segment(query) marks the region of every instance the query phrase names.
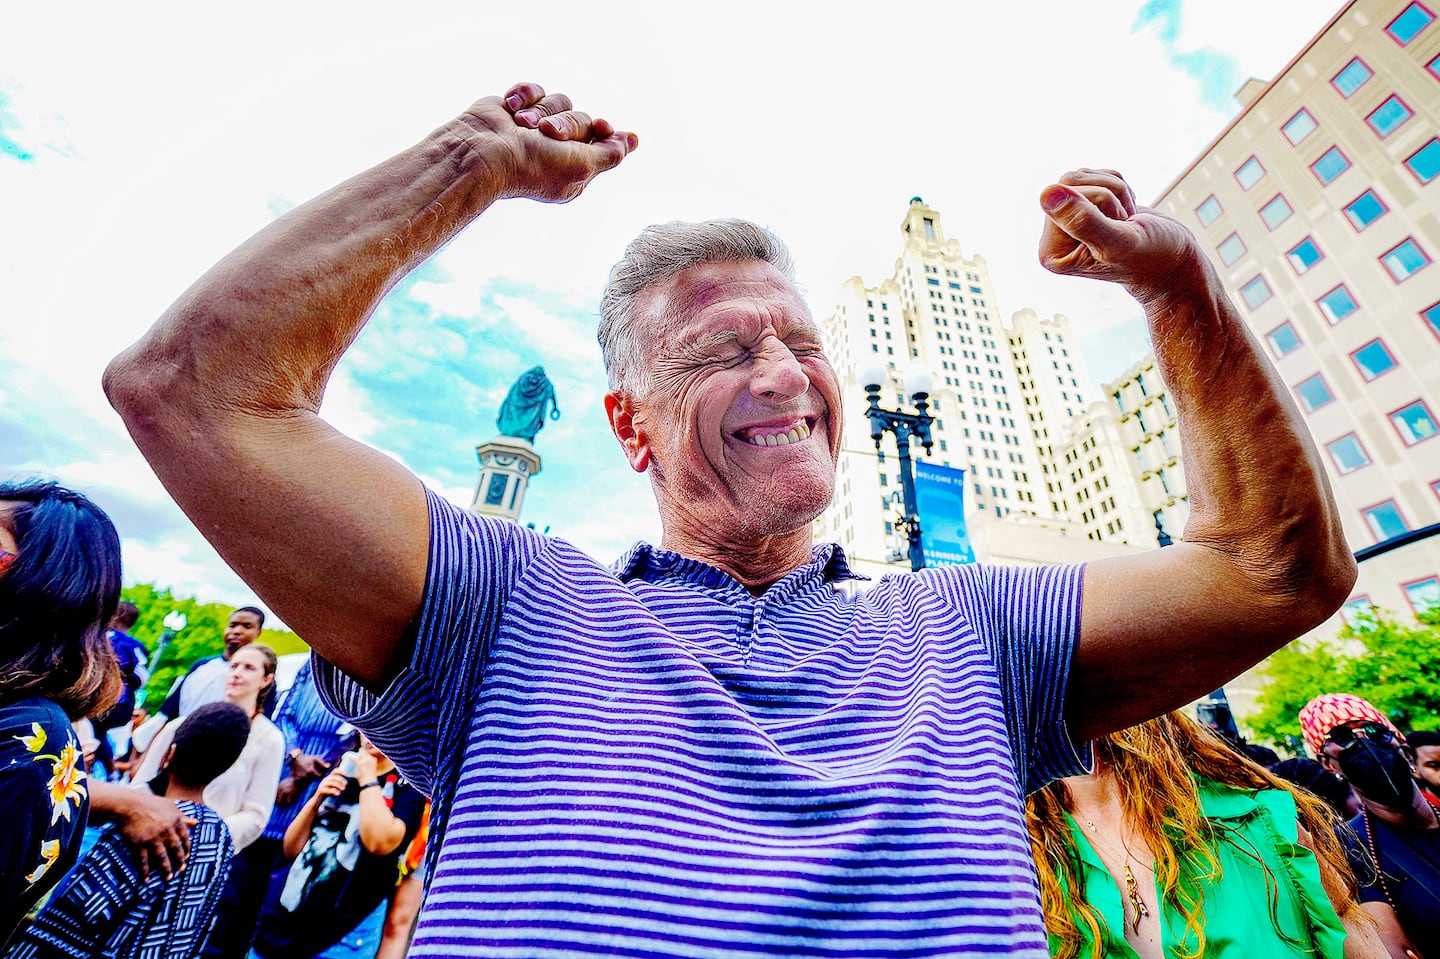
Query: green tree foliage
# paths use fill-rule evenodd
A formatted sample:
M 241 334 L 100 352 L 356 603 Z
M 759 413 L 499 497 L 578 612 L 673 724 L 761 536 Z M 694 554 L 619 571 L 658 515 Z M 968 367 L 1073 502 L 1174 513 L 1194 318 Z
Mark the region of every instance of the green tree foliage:
M 163 701 L 174 681 L 186 672 L 196 659 L 221 653 L 223 646 L 223 633 L 232 611 L 242 603 L 202 602 L 194 597 L 177 597 L 169 588 L 157 589 L 153 584 L 143 583 L 123 588 L 122 598 L 135 603 L 141 615 L 131 633 L 153 652 L 164 630 L 163 619 L 174 610 L 186 616 L 187 623 L 166 646 L 145 690 L 145 701 L 153 706 Z M 291 631 L 267 624 L 259 641 L 270 646 L 279 654 L 308 651 L 308 647 Z
M 1258 698 L 1259 711 L 1247 721 L 1259 739 L 1280 742 L 1288 735 L 1299 736 L 1298 711 L 1312 698 L 1323 693 L 1349 692 L 1367 699 L 1390 717 L 1400 729 L 1440 729 L 1440 607 L 1433 607 L 1407 624 L 1377 609 L 1357 617 L 1353 626 L 1346 626 L 1334 642 L 1321 642 L 1302 648 L 1295 643 L 1274 654 L 1261 672 L 1269 683 Z

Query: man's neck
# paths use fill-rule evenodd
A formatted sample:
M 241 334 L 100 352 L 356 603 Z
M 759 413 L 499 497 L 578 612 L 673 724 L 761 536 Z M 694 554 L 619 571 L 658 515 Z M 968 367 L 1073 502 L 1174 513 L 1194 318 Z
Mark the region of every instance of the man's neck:
M 1412 800 L 1409 806 L 1398 810 L 1385 807 L 1362 796 L 1362 801 L 1371 815 L 1389 824 L 1412 830 L 1427 830 L 1440 829 L 1440 814 L 1425 796 L 1418 787 L 1413 787 Z
M 719 543 L 710 535 L 722 531 L 706 530 L 699 535 L 685 535 L 667 528 L 662 538 L 661 548 L 704 562 L 730 575 L 754 595 L 760 595 L 770 586 L 812 560 L 812 538 L 808 524 L 803 528 L 787 533 L 762 537 L 747 543 Z
M 204 787 L 192 787 L 178 782 L 171 776 L 163 797 L 175 801 L 186 801 L 198 804 L 203 804 L 203 793 Z

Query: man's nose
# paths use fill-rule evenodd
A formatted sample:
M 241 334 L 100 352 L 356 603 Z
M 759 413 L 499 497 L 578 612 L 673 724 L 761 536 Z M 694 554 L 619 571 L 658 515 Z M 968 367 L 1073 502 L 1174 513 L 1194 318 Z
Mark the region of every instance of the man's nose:
M 809 387 L 809 381 L 798 359 L 789 348 L 779 341 L 773 341 L 757 356 L 751 383 L 751 392 L 763 398 L 786 400 L 803 395 Z

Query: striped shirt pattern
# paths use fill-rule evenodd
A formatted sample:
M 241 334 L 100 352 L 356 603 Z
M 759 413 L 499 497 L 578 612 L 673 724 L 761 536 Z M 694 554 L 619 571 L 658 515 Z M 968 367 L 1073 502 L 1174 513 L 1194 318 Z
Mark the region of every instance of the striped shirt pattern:
M 835 585 L 853 577 L 838 546 L 816 547 L 813 560 L 754 597 L 728 575 L 700 562 L 642 544 L 609 570 L 561 540 L 462 512 L 430 493 L 431 545 L 426 595 L 412 662 L 378 698 L 316 659 L 316 681 L 337 712 L 354 719 L 433 800 L 430 886 L 410 956 L 561 957 L 795 957 L 1047 956 L 1023 813 L 1023 792 L 1085 766 L 1063 723 L 1064 691 L 1079 625 L 1081 567 L 949 567 L 887 578 L 861 593 Z
M 274 722 L 284 736 L 286 753 L 298 747 L 305 754 L 326 757 L 333 753 L 339 741 L 337 733 L 343 722 L 328 709 L 318 694 L 313 680 L 312 665 L 308 661 L 302 664 L 275 715 Z M 262 834 L 264 838 L 283 840 L 286 830 L 318 786 L 319 779 L 311 783 L 288 804 L 277 802 Z M 281 778 L 289 775 L 288 766 L 282 765 Z
M 221 818 L 207 806 L 183 801 L 177 803 L 183 813 L 196 821 L 190 828 L 190 854 L 185 868 L 168 881 L 157 871 L 142 879 L 136 855 L 114 825 L 106 827 L 99 839 L 21 938 L 5 959 L 93 959 L 192 959 L 200 953 L 210 932 L 219 898 L 229 871 L 232 847 L 229 831 Z

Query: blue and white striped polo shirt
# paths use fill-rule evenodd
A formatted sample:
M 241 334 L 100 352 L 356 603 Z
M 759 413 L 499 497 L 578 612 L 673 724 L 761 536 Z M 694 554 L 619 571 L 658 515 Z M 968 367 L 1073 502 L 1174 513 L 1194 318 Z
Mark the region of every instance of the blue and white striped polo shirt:
M 1079 626 L 1081 567 L 951 567 L 891 577 L 854 596 L 832 584 L 851 577 L 840 549 L 829 546 L 757 597 L 709 565 L 642 544 L 611 570 L 567 544 L 506 522 L 477 518 L 430 494 L 431 546 L 426 594 L 412 662 L 378 698 L 318 660 L 315 677 L 334 708 L 372 736 L 410 780 L 435 797 L 430 885 L 410 956 L 803 957 L 1046 956 L 1045 939 L 1023 816 L 1023 792 L 1084 766 L 1062 720 L 1065 685 Z

